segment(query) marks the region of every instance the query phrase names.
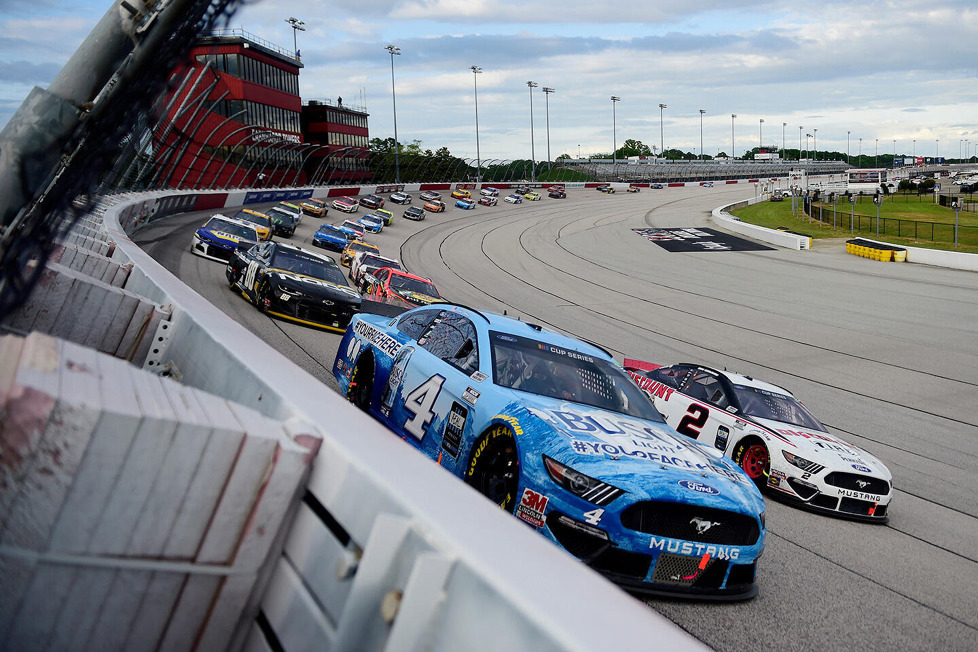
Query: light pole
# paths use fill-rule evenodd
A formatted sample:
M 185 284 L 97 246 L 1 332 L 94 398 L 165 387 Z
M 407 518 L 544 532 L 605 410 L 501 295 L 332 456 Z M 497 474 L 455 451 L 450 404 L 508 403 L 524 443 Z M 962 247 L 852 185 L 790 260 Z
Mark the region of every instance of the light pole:
M 763 128 L 764 119 L 760 117 L 759 122 L 759 143 L 758 154 L 763 146 L 762 128 Z
M 817 128 L 813 128 L 813 149 L 814 159 L 817 163 Z
M 396 111 L 396 99 L 394 73 L 394 55 L 401 55 L 400 48 L 393 45 L 388 45 L 384 48 L 390 53 L 391 63 L 392 91 L 394 134 L 395 141 L 394 145 L 395 157 L 395 183 L 400 184 L 399 171 L 399 145 L 397 132 Z
M 952 202 L 951 207 L 955 212 L 955 220 L 954 241 L 954 245 L 956 249 L 958 246 L 958 237 L 959 217 L 959 213 L 961 206 L 961 199 L 957 199 Z
M 874 167 L 878 168 L 879 167 L 878 162 L 878 138 L 876 138 L 875 141 L 875 160 Z
M 543 92 L 545 93 L 546 113 L 547 144 L 548 167 L 551 160 L 549 130 L 549 94 L 554 93 L 555 89 L 547 87 L 543 87 Z
M 731 158 L 736 158 L 735 153 L 735 130 L 734 123 L 737 116 L 736 114 L 731 114 Z
M 701 139 L 700 156 L 700 160 L 704 159 L 703 158 L 703 115 L 707 112 L 703 109 L 699 109 L 700 119 L 700 132 Z
M 939 139 L 936 139 L 935 144 L 936 142 L 935 149 L 935 163 L 937 163 L 937 158 L 939 158 Z
M 613 151 L 612 149 L 613 157 L 613 176 L 614 172 L 616 163 L 616 114 L 615 110 L 616 104 L 622 98 L 615 96 L 610 97 L 613 107 Z
M 297 60 L 299 57 L 297 46 L 297 31 L 305 31 L 304 25 L 303 21 L 294 17 L 290 17 L 284 21 L 287 22 L 292 26 L 294 35 L 294 50 Z
M 479 136 L 478 107 L 477 76 L 482 73 L 482 68 L 473 64 L 469 69 L 473 72 L 475 103 L 475 121 L 476 129 L 477 151 L 477 183 L 481 182 L 481 162 Z
M 801 146 L 801 142 L 803 126 L 799 125 L 798 130 L 799 128 L 799 143 L 798 150 L 799 148 L 799 153 L 798 157 L 800 163 L 801 157 L 802 148 Z
M 859 138 L 859 148 L 858 152 L 857 165 L 861 167 L 862 163 L 861 162 L 861 152 L 862 138 Z
M 663 127 L 663 110 L 668 106 L 665 104 L 659 102 L 660 114 L 660 152 L 664 159 L 664 150 Z
M 851 130 L 847 130 L 847 165 L 851 166 L 850 145 L 850 140 Z
M 785 137 L 785 130 L 787 123 L 783 121 L 782 126 L 782 159 L 786 158 Z
M 914 159 L 914 166 L 916 163 L 915 146 L 916 140 L 917 139 L 913 139 L 913 144 L 912 155 Z
M 532 94 L 532 89 L 538 86 L 537 82 L 530 81 L 526 82 L 529 90 L 530 104 L 531 130 L 531 182 L 535 182 L 535 155 L 534 142 L 533 119 Z

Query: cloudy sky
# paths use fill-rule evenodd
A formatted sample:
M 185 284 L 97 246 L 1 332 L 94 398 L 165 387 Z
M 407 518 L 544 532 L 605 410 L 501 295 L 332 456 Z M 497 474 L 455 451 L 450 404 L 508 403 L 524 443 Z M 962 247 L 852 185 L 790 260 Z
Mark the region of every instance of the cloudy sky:
M 478 116 L 482 159 L 530 157 L 530 80 L 539 83 L 532 96 L 535 158 L 546 159 L 548 112 L 550 156 L 601 153 L 629 138 L 660 146 L 660 104 L 663 145 L 700 153 L 701 117 L 704 153 L 741 152 L 763 142 L 797 148 L 800 134 L 816 133 L 817 148 L 845 152 L 848 146 L 852 154 L 873 152 L 958 157 L 967 138 L 973 154 L 978 146 L 978 5 L 972 0 L 768 2 L 761 0 L 661 0 L 646 3 L 598 2 L 591 0 L 253 0 L 234 16 L 229 24 L 291 50 L 294 32 L 286 21 L 291 15 L 304 21 L 306 31 L 296 34 L 304 63 L 299 82 L 303 100 L 341 98 L 370 112 L 370 137 L 393 137 L 390 43 L 403 53 L 394 58 L 398 136 L 402 143 L 419 139 L 424 150 L 447 146 L 455 156 L 476 157 L 473 64 L 484 70 L 478 77 Z M 0 125 L 4 125 L 33 85 L 45 87 L 110 4 L 105 0 L 0 0 Z M 556 89 L 545 99 L 543 86 Z

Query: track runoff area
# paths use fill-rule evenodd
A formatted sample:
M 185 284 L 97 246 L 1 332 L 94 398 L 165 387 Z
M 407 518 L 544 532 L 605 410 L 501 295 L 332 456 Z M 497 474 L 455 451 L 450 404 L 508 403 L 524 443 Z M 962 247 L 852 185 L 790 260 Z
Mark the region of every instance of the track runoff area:
M 432 278 L 445 298 L 481 309 L 508 313 L 600 344 L 617 355 L 660 363 L 697 362 L 734 370 L 789 388 L 838 436 L 877 455 L 893 472 L 896 492 L 887 526 L 857 523 L 810 513 L 767 499 L 768 547 L 758 564 L 759 597 L 749 602 L 723 605 L 654 599 L 647 603 L 717 650 L 739 650 L 790 644 L 793 649 L 978 649 L 978 504 L 973 485 L 978 466 L 978 331 L 978 274 L 913 265 L 884 265 L 845 254 L 843 239 L 800 252 L 769 248 L 725 233 L 708 220 L 712 208 L 753 195 L 749 186 L 673 188 L 603 195 L 594 190 L 569 190 L 568 197 L 462 211 L 451 207 L 418 223 L 400 219 L 403 208 L 394 205 L 395 223 L 370 239 L 413 272 Z M 151 254 L 217 306 L 333 388 L 330 369 L 341 336 L 268 318 L 227 289 L 223 266 L 189 254 L 190 234 L 208 215 L 192 214 L 140 231 L 137 238 Z M 307 248 L 321 220 L 306 216 L 291 241 Z M 330 213 L 324 221 L 338 224 L 346 215 Z

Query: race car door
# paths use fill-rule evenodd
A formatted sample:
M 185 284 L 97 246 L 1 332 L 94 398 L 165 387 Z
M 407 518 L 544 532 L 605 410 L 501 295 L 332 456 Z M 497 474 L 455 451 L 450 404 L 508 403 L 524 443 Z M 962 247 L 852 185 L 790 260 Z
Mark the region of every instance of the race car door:
M 381 398 L 381 411 L 387 410 L 393 426 L 406 435 L 407 440 L 422 449 L 430 458 L 442 460 L 442 465 L 458 474 L 465 464 L 460 455 L 466 428 L 471 430 L 470 413 L 477 391 L 473 393 L 473 386 L 478 383 L 479 350 L 477 332 L 474 325 L 465 315 L 448 310 L 439 310 L 417 339 L 417 346 L 404 346 L 394 359 L 390 376 Z
M 721 451 L 725 451 L 730 440 L 731 427 L 736 419 L 725 409 L 731 404 L 726 389 L 717 374 L 709 370 L 693 366 L 677 365 L 669 369 L 674 370 L 680 368 L 680 373 L 670 375 L 667 379 L 663 373 L 655 376 L 664 384 L 671 384 L 678 389 L 664 400 L 656 399 L 654 403 L 670 425 L 676 429 L 679 433 L 716 448 Z

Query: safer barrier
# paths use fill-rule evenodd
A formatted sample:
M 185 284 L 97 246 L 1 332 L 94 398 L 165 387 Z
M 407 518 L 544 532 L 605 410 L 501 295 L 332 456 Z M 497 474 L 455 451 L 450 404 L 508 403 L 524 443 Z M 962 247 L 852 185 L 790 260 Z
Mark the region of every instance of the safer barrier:
M 846 241 L 846 249 L 847 253 L 883 262 L 906 262 L 907 250 L 904 248 L 857 238 Z
M 116 599 L 86 606 L 116 647 L 139 647 L 132 630 L 112 621 L 118 615 L 127 620 L 138 606 L 140 624 L 166 626 L 170 632 L 194 633 L 191 616 L 218 617 L 221 636 L 177 640 L 171 649 L 303 649 L 556 650 L 640 649 L 652 642 L 674 650 L 706 649 L 686 633 L 554 547 L 461 482 L 442 471 L 199 296 L 133 244 L 123 229 L 164 218 L 177 207 L 214 206 L 214 197 L 183 192 L 110 198 L 102 207 L 115 260 L 133 265 L 125 289 L 171 309 L 169 347 L 159 347 L 156 362 L 186 385 L 249 406 L 274 421 L 322 424 L 322 445 L 282 556 L 263 566 L 255 583 L 268 587 L 257 601 L 242 601 L 247 587 L 233 586 L 238 613 L 223 603 L 208 602 L 207 581 L 194 582 L 192 599 L 174 620 L 151 598 L 134 601 L 131 594 L 117 594 Z M 240 205 L 245 193 L 223 194 L 226 205 Z M 273 525 L 259 534 L 279 545 Z M 230 537 L 239 527 L 213 522 Z M 238 576 L 210 581 L 226 587 Z M 228 623 L 235 629 L 225 647 Z M 30 636 L 32 624 L 26 621 L 23 636 Z

